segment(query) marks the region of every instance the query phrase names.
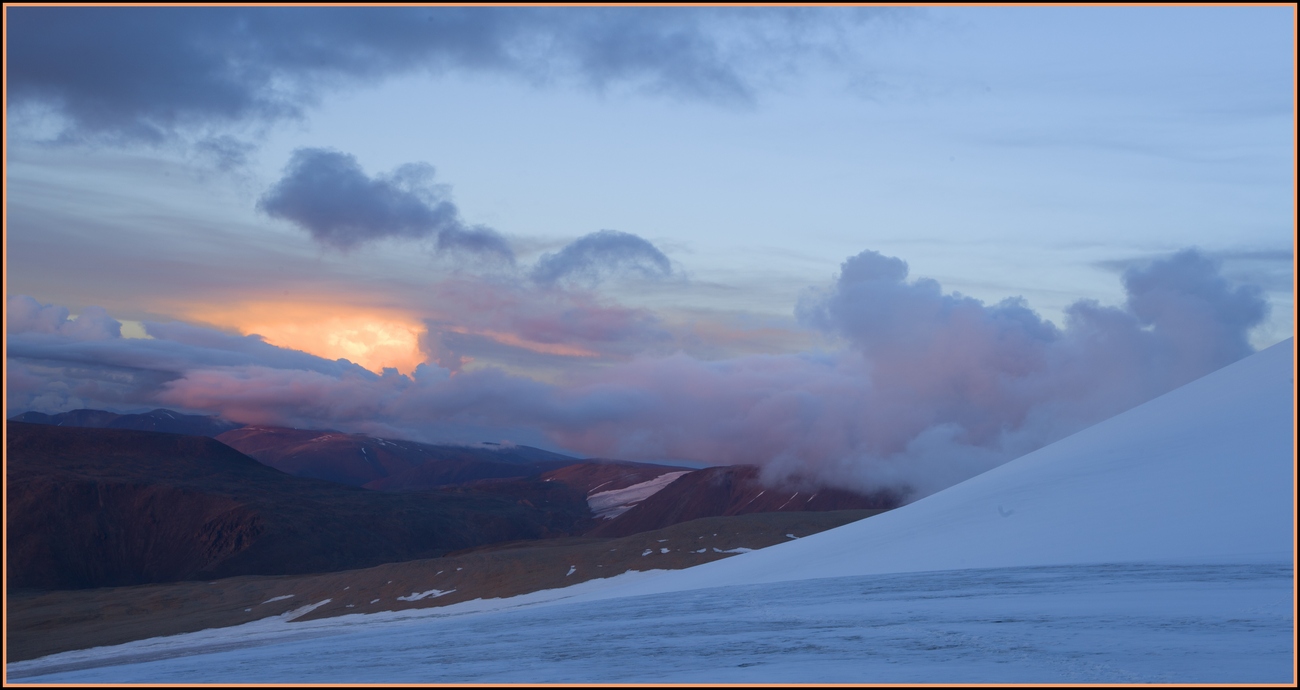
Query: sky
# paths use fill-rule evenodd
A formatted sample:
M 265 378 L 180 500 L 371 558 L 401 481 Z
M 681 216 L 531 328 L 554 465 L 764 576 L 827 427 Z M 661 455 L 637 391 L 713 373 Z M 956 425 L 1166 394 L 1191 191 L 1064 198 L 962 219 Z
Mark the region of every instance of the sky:
M 1074 432 L 1293 335 L 1294 325 L 1294 9 L 1266 7 L 541 8 L 7 8 L 6 287 L 6 412 L 172 408 L 245 422 L 336 429 L 436 442 L 513 441 L 589 456 L 763 465 L 766 476 L 868 488 L 891 484 L 926 494 Z

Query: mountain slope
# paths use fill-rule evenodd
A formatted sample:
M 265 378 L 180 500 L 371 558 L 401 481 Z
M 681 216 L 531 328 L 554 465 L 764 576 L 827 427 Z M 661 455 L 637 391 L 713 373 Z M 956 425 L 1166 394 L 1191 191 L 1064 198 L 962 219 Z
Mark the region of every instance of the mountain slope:
M 9 587 L 66 588 L 119 585 L 252 574 L 287 574 L 338 570 L 441 555 L 446 552 L 494 542 L 570 535 L 590 528 L 590 515 L 582 491 L 552 483 L 526 501 L 510 495 L 457 487 L 433 492 L 382 493 L 283 474 L 211 438 L 126 430 L 60 427 L 9 422 L 7 428 L 7 567 Z
M 533 476 L 574 463 L 580 459 L 523 446 L 450 446 L 377 438 L 361 434 L 349 434 L 328 430 L 305 430 L 258 426 L 247 426 L 218 435 L 218 440 L 268 465 L 288 474 L 381 490 L 423 490 L 482 479 Z
M 861 509 L 890 509 L 898 505 L 898 498 L 886 492 L 871 496 L 835 489 L 818 489 L 814 490 L 765 486 L 759 479 L 759 468 L 751 465 L 713 467 L 686 473 L 624 512 L 598 525 L 588 536 L 621 537 L 699 518 L 767 512 L 792 512 Z M 592 512 L 601 513 L 594 504 Z

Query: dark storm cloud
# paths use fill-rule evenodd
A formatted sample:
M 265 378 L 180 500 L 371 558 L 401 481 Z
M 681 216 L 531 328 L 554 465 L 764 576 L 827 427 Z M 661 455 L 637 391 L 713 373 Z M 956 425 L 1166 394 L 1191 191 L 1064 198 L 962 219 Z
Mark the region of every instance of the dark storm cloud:
M 291 222 L 308 231 L 320 244 L 346 251 L 366 242 L 393 237 L 418 238 L 436 237 L 439 250 L 465 250 L 493 254 L 513 261 L 513 254 L 503 237 L 486 226 L 466 227 L 455 205 L 444 197 L 444 188 L 433 184 L 434 168 L 426 164 L 406 164 L 389 175 L 372 177 L 365 174 L 354 156 L 327 149 L 303 148 L 294 152 L 281 179 L 260 198 L 258 208 L 268 215 Z
M 605 276 L 616 273 L 631 273 L 650 278 L 671 276 L 672 268 L 669 259 L 650 242 L 634 234 L 608 230 L 602 230 L 582 237 L 563 247 L 558 253 L 542 255 L 530 275 L 537 283 L 551 284 L 567 279 L 590 283 L 598 281 Z
M 844 30 L 888 11 L 866 8 L 564 8 L 134 7 L 19 7 L 8 10 L 8 80 L 10 104 L 46 106 L 66 118 L 65 137 L 96 137 L 132 141 L 159 141 L 185 129 L 271 121 L 301 116 L 325 90 L 372 82 L 400 73 L 464 70 L 512 75 L 537 84 L 570 81 L 599 91 L 620 87 L 723 103 L 750 103 L 758 86 L 755 73 L 791 68 L 810 59 L 835 59 L 845 48 Z

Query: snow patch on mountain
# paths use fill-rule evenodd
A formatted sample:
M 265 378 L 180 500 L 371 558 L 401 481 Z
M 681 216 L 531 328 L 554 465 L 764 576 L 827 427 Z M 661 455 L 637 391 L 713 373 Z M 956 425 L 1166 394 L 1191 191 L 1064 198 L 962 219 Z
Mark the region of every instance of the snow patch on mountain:
M 664 488 L 689 471 L 668 472 L 653 479 L 623 488 L 591 494 L 586 498 L 593 514 L 600 519 L 612 519 L 620 515 Z

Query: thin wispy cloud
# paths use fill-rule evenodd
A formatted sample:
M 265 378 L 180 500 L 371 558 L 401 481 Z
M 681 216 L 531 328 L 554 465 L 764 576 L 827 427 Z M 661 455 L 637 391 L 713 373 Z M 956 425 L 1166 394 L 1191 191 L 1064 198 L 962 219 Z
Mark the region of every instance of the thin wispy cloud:
M 555 253 L 543 254 L 531 272 L 531 276 L 536 282 L 548 285 L 563 281 L 571 281 L 594 284 L 613 274 L 630 274 L 645 278 L 666 278 L 673 274 L 671 263 L 667 256 L 650 242 L 634 234 L 609 230 L 601 230 L 573 241 Z

